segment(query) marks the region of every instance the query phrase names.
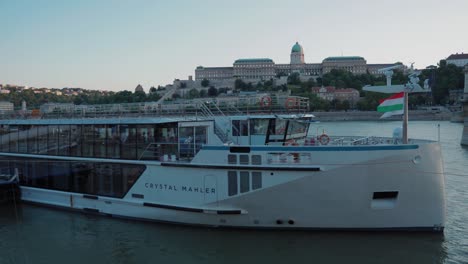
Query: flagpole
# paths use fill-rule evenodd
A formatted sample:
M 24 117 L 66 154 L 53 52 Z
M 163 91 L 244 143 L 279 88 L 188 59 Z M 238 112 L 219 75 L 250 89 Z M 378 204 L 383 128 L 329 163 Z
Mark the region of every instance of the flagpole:
M 406 91 L 404 91 L 404 104 L 403 123 L 403 144 L 408 144 L 408 92 Z

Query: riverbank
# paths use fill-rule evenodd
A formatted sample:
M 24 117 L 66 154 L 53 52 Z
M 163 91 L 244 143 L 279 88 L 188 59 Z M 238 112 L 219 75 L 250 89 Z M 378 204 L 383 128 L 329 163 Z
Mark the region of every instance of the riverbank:
M 383 120 L 394 121 L 401 120 L 401 116 L 394 116 L 384 119 L 380 119 L 381 113 L 374 111 L 343 111 L 339 112 L 312 112 L 313 115 L 316 116 L 316 120 L 321 121 L 385 121 Z M 409 111 L 409 120 L 412 121 L 450 121 L 452 114 L 451 112 L 433 112 L 418 110 Z

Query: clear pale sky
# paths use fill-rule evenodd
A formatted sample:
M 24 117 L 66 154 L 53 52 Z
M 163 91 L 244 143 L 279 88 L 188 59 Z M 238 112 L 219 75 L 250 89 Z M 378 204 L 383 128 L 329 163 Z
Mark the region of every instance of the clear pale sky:
M 394 0 L 390 1 L 368 0 L 328 0 L 324 1 L 306 0 L 271 0 L 267 1 L 243 0 L 228 1 L 216 0 L 129 1 L 121 0 L 0 0 L 0 83 L 54 88 L 73 87 L 119 91 L 133 90 L 140 82 L 147 92 L 149 87 L 171 83 L 175 78 L 186 79 L 188 75 L 194 75 L 195 66 L 231 66 L 234 60 L 240 58 L 271 58 L 277 63 L 288 63 L 291 47 L 297 40 L 303 46 L 306 63 L 319 63 L 327 56 L 362 56 L 370 63 L 415 62 L 416 67 L 421 68 L 433 64 L 453 53 L 468 52 L 468 0 L 437 1 L 433 0 Z

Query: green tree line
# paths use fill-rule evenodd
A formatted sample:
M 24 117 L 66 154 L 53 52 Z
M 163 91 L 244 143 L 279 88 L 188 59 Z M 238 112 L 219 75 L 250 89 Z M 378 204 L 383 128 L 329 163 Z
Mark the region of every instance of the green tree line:
M 20 108 L 23 100 L 27 103 L 28 109 L 38 109 L 42 104 L 49 103 L 72 103 L 77 105 L 84 104 L 104 104 L 125 103 L 142 102 L 157 101 L 160 97 L 157 93 L 153 92 L 148 94 L 140 91 L 134 92 L 126 91 L 103 93 L 99 91 L 84 90 L 83 92 L 77 95 L 58 95 L 52 92 L 46 93 L 34 93 L 34 90 L 27 89 L 20 91 L 15 89 L 11 89 L 9 94 L 0 94 L 0 101 L 8 101 L 14 104 L 15 108 Z

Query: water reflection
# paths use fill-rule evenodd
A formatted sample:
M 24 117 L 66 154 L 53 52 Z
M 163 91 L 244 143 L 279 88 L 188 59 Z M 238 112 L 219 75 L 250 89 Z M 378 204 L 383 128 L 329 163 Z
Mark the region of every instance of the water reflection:
M 18 210 L 18 219 L 12 208 L 1 208 L 0 231 L 2 238 L 0 245 L 0 263 L 83 263 L 87 262 L 98 263 L 132 263 L 179 262 L 236 263 L 243 259 L 252 262 L 281 262 L 290 263 L 294 262 L 337 263 L 397 263 L 401 261 L 415 263 L 443 263 L 447 254 L 444 246 L 444 236 L 440 234 L 414 233 L 310 232 L 234 230 L 185 227 L 181 226 L 139 222 L 95 216 L 76 214 L 23 204 L 23 209 Z

